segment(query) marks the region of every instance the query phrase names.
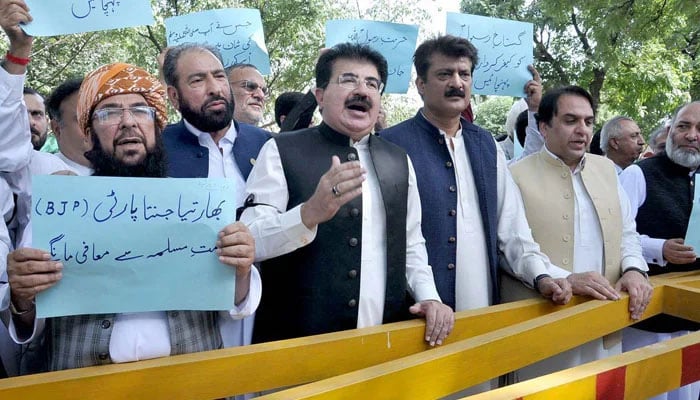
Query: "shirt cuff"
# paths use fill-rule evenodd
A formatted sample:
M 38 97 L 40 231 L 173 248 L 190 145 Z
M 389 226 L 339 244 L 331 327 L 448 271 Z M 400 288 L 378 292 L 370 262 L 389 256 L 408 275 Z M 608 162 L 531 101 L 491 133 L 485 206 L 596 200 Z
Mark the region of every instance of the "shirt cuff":
M 664 267 L 667 263 L 663 256 L 663 244 L 665 243 L 665 239 L 652 238 L 645 236 L 641 236 L 641 244 L 644 258 L 647 263 L 654 264 Z
M 621 261 L 622 275 L 629 269 L 637 269 L 646 272 L 650 271 L 646 262 L 637 257 L 631 256 L 626 256 Z
M 536 289 L 532 286 L 536 278 L 541 275 L 549 275 L 552 279 L 566 278 L 572 273 L 549 262 L 546 266 L 542 263 L 536 263 L 536 265 L 531 268 L 526 269 L 527 272 L 524 275 L 525 281 L 523 281 L 527 286 Z
M 14 342 L 20 345 L 27 344 L 31 342 L 41 334 L 44 329 L 45 323 L 45 318 L 35 318 L 34 323 L 34 328 L 31 335 L 25 338 L 20 338 L 17 332 L 16 327 L 14 323 L 14 319 L 10 318 L 9 322 L 8 329 L 10 336 Z
M 252 265 L 251 270 L 249 292 L 245 299 L 239 304 L 234 306 L 229 312 L 230 316 L 235 320 L 242 319 L 254 313 L 260 302 L 262 290 L 261 279 L 258 271 L 256 267 Z M 234 292 L 234 299 L 235 297 L 235 290 Z
M 418 288 L 414 293 L 414 298 L 416 302 L 428 301 L 429 300 L 434 300 L 443 303 L 437 291 L 431 289 L 427 287 L 425 288 Z
M 281 226 L 289 228 L 284 230 L 288 240 L 292 242 L 298 242 L 301 247 L 306 246 L 314 240 L 317 232 L 317 225 L 312 229 L 308 229 L 301 219 L 301 210 L 303 203 L 280 215 Z

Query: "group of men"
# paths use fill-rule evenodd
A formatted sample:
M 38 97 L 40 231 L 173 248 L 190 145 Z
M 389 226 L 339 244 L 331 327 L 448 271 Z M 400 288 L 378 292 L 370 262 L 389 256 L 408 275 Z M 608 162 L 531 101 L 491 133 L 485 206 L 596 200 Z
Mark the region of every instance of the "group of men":
M 236 268 L 234 308 L 217 312 L 171 310 L 156 312 L 36 318 L 34 296 L 61 281 L 63 266 L 45 251 L 0 235 L 7 257 L 7 284 L 0 284 L 9 336 L 19 344 L 41 343 L 47 352 L 44 368 L 54 370 L 136 360 L 377 325 L 418 315 L 426 319 L 425 339 L 430 345 L 443 344 L 454 326 L 454 312 L 540 295 L 565 305 L 573 294 L 618 301 L 621 291 L 629 292 L 629 317 L 640 320 L 653 292 L 646 273 L 697 269 L 695 253 L 682 240 L 690 215 L 694 171 L 700 163 L 700 104 L 694 102 L 680 109 L 671 122 L 665 153 L 628 168 L 632 152 L 623 145 L 641 137 L 635 123 L 624 117 L 606 124 L 613 161 L 586 153 L 595 120 L 595 105 L 586 90 L 572 85 L 544 93 L 537 77 L 526 85 L 527 104 L 542 144 L 531 155 L 509 166 L 491 134 L 461 116 L 468 107 L 478 53 L 469 40 L 447 35 L 424 41 L 415 52 L 416 84 L 424 104 L 413 118 L 374 134 L 388 72 L 384 56 L 364 45 L 340 44 L 322 53 L 316 65 L 314 96 L 323 117 L 320 125 L 275 137 L 254 126 L 260 122 L 267 90 L 261 74 L 250 64 L 225 69 L 218 50 L 198 43 L 171 47 L 163 57 L 162 74 L 166 86 L 138 66 L 116 63 L 100 67 L 81 80 L 65 82 L 49 97 L 48 108 L 64 161 L 79 175 L 138 177 L 224 177 L 236 181 L 236 204 L 242 205 L 240 222 L 233 222 L 211 239 L 223 268 Z M 32 108 L 18 95 L 33 42 L 17 25 L 32 19 L 21 0 L 0 1 L 0 24 L 10 38 L 10 50 L 0 71 L 0 84 L 11 88 L 0 106 L 0 126 L 4 126 L 0 161 L 3 207 L 12 202 L 12 193 L 31 194 L 23 169 L 34 162 L 30 150 Z M 516 379 L 527 379 L 620 352 L 619 335 L 610 335 L 518 371 Z M 638 336 L 661 338 L 647 333 L 651 325 L 679 334 L 698 327 L 685 321 L 654 321 L 637 326 Z M 182 118 L 178 123 L 166 126 L 165 94 Z M 675 219 L 663 224 L 652 217 L 661 208 Z M 4 209 L 5 221 L 16 223 L 11 211 Z M 488 390 L 494 383 L 487 382 L 476 390 Z M 643 341 L 632 338 L 630 349 Z

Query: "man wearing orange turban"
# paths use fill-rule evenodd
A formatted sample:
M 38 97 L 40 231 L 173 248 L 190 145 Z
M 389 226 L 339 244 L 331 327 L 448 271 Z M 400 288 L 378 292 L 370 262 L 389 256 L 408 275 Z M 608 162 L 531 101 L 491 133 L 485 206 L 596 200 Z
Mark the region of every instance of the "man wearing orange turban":
M 13 315 L 9 333 L 18 344 L 29 343 L 45 330 L 49 371 L 120 362 L 125 362 L 222 348 L 222 341 L 218 325 L 218 311 L 163 311 L 139 313 L 86 315 L 56 317 L 46 320 L 36 318 L 34 300 L 36 294 L 53 286 L 61 279 L 63 266 L 58 262 L 50 260 L 50 254 L 42 250 L 25 248 L 12 252 L 8 257 L 8 273 L 11 289 L 11 310 Z M 117 63 L 101 67 L 87 75 L 80 88 L 77 109 L 78 121 L 82 131 L 92 139 L 95 148 L 86 155 L 94 165 L 96 175 L 145 177 L 165 177 L 165 169 L 163 145 L 160 134 L 166 123 L 164 91 L 159 81 L 142 69 L 129 64 Z M 242 223 L 227 225 L 215 239 L 219 261 L 236 269 L 235 308 L 228 311 L 232 317 L 252 314 L 259 301 L 259 290 L 251 290 L 251 267 L 254 256 L 253 238 Z

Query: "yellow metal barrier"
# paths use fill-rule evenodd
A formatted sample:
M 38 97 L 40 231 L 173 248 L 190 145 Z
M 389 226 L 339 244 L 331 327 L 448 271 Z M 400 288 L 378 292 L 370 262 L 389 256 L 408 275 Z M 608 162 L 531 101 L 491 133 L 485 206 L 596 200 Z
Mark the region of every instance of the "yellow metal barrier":
M 444 346 L 430 349 L 423 341 L 424 324 L 418 320 L 278 342 L 171 357 L 126 364 L 93 367 L 0 380 L 0 399 L 124 399 L 128 398 L 171 399 L 175 398 L 208 399 L 295 385 L 303 385 L 267 395 L 265 399 L 353 399 L 357 398 L 428 399 L 441 397 L 545 358 L 630 325 L 626 297 L 616 302 L 575 300 L 567 306 L 554 306 L 543 300 L 529 300 L 459 313 L 454 331 Z M 664 312 L 700 322 L 700 275 L 676 274 L 655 279 L 654 297 L 645 314 L 645 318 Z M 568 391 L 569 385 L 581 385 L 603 372 L 587 372 L 588 365 L 544 377 L 537 387 Z M 528 390 L 523 383 L 487 393 L 510 398 L 533 396 L 528 398 L 558 398 Z M 613 360 L 633 371 L 637 362 L 662 362 L 669 354 L 660 354 L 641 361 L 625 358 Z M 677 341 L 680 351 L 700 342 L 696 334 Z M 667 382 L 652 386 L 649 392 L 659 393 L 670 389 Z M 563 384 L 559 376 L 563 375 L 583 377 Z M 524 388 L 521 394 L 504 391 Z M 679 387 L 681 381 L 672 381 L 672 387 Z M 609 359 L 592 364 L 607 365 Z M 646 348 L 619 357 L 637 354 Z

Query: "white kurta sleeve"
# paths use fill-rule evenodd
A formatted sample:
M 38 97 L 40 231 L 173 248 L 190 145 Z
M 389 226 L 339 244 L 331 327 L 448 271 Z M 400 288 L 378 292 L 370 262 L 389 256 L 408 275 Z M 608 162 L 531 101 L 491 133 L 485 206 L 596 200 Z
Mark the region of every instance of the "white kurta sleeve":
M 621 209 L 623 230 L 622 234 L 621 251 L 621 273 L 630 268 L 637 268 L 648 272 L 648 267 L 643 255 L 640 237 L 636 230 L 636 224 L 635 220 L 636 210 L 631 207 L 630 202 L 623 187 L 618 182 L 617 186 Z
M 421 225 L 421 207 L 415 172 L 410 159 L 408 160 L 409 174 L 409 179 L 407 205 L 406 230 L 406 277 L 409 289 L 413 297 L 416 301 L 435 300 L 441 301 L 436 286 L 432 270 L 428 263 L 427 251 L 425 245 L 425 240 L 422 234 Z
M 633 164 L 624 169 L 619 176 L 620 183 L 629 201 L 632 219 L 636 219 L 638 208 L 642 206 L 646 199 L 646 181 L 643 173 L 640 167 Z M 647 235 L 640 235 L 643 256 L 646 262 L 656 264 L 660 266 L 665 266 L 666 262 L 663 257 L 663 245 L 666 239 L 656 238 L 652 238 Z
M 0 172 L 13 172 L 29 164 L 30 154 L 33 149 L 31 142 L 30 126 L 26 107 L 23 101 L 23 90 L 25 75 L 11 75 L 4 68 L 0 68 Z
M 242 214 L 240 220 L 248 226 L 255 240 L 256 254 L 256 261 L 262 261 L 289 253 L 312 242 L 315 237 L 317 228 L 310 230 L 303 223 L 301 217 L 301 205 L 286 211 L 288 200 L 288 189 L 278 149 L 274 140 L 270 140 L 265 143 L 249 176 L 246 187 L 247 195 L 253 195 L 255 203 L 261 204 L 256 206 L 247 208 Z

